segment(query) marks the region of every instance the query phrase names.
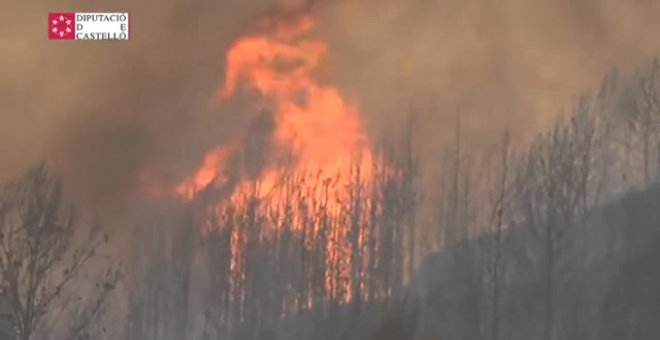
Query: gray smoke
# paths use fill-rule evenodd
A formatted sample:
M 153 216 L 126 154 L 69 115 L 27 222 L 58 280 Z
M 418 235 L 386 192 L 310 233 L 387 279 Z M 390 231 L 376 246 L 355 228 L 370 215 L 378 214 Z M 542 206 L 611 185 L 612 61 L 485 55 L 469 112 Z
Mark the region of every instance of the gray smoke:
M 173 183 L 192 171 L 208 148 L 240 137 L 259 113 L 248 94 L 225 107 L 209 107 L 209 101 L 223 79 L 224 54 L 234 39 L 249 31 L 257 18 L 273 7 L 273 1 L 243 1 L 233 0 L 188 2 L 177 0 L 143 3 L 122 0 L 110 2 L 71 1 L 66 4 L 16 2 L 4 20 L 11 29 L 0 32 L 4 52 L 0 62 L 2 112 L 0 116 L 0 179 L 5 179 L 44 157 L 65 177 L 74 193 L 84 203 L 119 213 L 129 206 L 137 192 L 141 169 L 157 169 L 159 182 Z M 319 75 L 323 82 L 338 84 L 344 93 L 359 106 L 371 135 L 377 139 L 389 133 L 405 119 L 412 101 L 421 110 L 419 140 L 423 156 L 437 150 L 451 133 L 457 108 L 461 108 L 472 145 L 477 147 L 497 133 L 497 128 L 509 123 L 521 136 L 540 130 L 579 93 L 592 87 L 613 67 L 628 69 L 645 61 L 660 50 L 660 1 L 579 0 L 543 1 L 521 0 L 499 1 L 345 0 L 319 1 L 315 9 L 320 22 L 316 34 L 329 42 L 330 52 Z M 128 42 L 75 42 L 47 41 L 45 29 L 48 11 L 102 11 L 129 11 L 132 16 L 132 39 Z M 277 1 L 279 8 L 297 8 L 308 1 Z

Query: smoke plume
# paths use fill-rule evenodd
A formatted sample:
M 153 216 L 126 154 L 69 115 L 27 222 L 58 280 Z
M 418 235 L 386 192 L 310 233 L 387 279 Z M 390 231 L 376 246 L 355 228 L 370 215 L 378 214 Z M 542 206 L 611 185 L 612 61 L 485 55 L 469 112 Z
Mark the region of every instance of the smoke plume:
M 123 211 L 138 195 L 141 181 L 176 182 L 195 168 L 206 150 L 243 135 L 260 113 L 249 93 L 229 106 L 209 103 L 223 80 L 225 51 L 238 36 L 250 31 L 258 17 L 275 9 L 281 14 L 310 9 L 319 20 L 315 34 L 329 42 L 329 52 L 319 76 L 324 82 L 337 84 L 359 109 L 373 139 L 383 138 L 406 119 L 412 105 L 420 112 L 418 140 L 423 157 L 437 150 L 452 135 L 456 110 L 460 109 L 472 147 L 482 145 L 507 123 L 520 136 L 538 132 L 578 95 L 596 85 L 610 68 L 630 70 L 660 51 L 660 1 L 575 0 L 543 1 L 522 0 L 490 1 L 357 0 L 295 1 L 243 1 L 233 0 L 188 2 L 173 0 L 146 3 L 121 0 L 110 2 L 69 1 L 65 2 L 16 2 L 4 20 L 11 29 L 0 32 L 4 46 L 0 64 L 2 112 L 0 116 L 0 179 L 8 178 L 42 158 L 63 174 L 74 194 L 84 203 L 114 212 Z M 48 41 L 45 29 L 48 11 L 130 11 L 132 18 L 132 39 L 127 42 L 74 42 Z

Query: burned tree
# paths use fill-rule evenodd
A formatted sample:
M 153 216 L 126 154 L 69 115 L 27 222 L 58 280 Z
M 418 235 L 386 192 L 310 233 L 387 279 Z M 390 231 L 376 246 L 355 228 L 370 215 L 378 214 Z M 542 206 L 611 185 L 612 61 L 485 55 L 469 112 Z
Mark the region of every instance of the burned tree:
M 489 171 L 489 180 L 488 187 L 490 188 L 487 203 L 490 210 L 487 217 L 490 236 L 489 258 L 486 270 L 490 287 L 490 339 L 495 340 L 499 339 L 500 331 L 501 287 L 502 283 L 501 270 L 503 259 L 503 244 L 504 228 L 508 226 L 511 218 L 511 204 L 519 190 L 512 184 L 511 147 L 511 140 L 510 131 L 507 129 L 504 134 L 500 153 L 494 170 Z
M 654 155 L 656 158 L 656 171 L 660 168 L 657 164 L 660 164 L 660 98 L 660 59 L 654 59 L 646 69 L 643 69 L 637 83 L 631 88 L 633 98 L 631 108 L 625 113 L 630 129 L 640 140 L 642 151 L 642 166 L 643 184 L 648 185 L 651 181 L 651 160 Z M 655 155 L 652 152 L 654 139 L 656 144 Z
M 580 223 L 592 201 L 591 183 L 593 179 L 593 150 L 597 135 L 597 120 L 587 100 L 578 103 L 577 110 L 568 123 L 558 123 L 550 133 L 539 137 L 532 146 L 523 170 L 524 188 L 520 199 L 526 224 L 530 227 L 532 238 L 540 251 L 535 257 L 540 259 L 542 289 L 544 296 L 543 340 L 552 340 L 555 324 L 555 306 L 558 278 L 566 274 L 567 264 L 570 260 L 570 228 Z
M 118 279 L 118 273 L 112 264 L 101 275 L 91 296 L 80 297 L 75 294 L 85 290 L 88 283 L 83 280 L 84 273 L 98 258 L 99 248 L 109 240 L 96 222 L 87 230 L 77 223 L 71 210 L 64 210 L 62 196 L 62 186 L 60 181 L 49 176 L 45 167 L 41 165 L 31 170 L 21 178 L 4 186 L 0 196 L 0 284 L 9 303 L 13 339 L 30 340 L 42 332 L 61 330 L 62 325 L 56 325 L 55 314 L 72 316 L 64 330 L 71 338 L 90 337 L 90 331 L 101 316 Z M 86 231 L 87 235 L 79 235 Z

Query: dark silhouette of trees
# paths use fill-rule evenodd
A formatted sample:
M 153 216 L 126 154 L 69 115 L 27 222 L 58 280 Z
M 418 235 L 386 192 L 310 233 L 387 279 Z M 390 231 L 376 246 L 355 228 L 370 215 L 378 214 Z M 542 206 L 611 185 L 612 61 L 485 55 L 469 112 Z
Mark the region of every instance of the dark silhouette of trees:
M 76 222 L 73 211 L 64 207 L 61 181 L 49 175 L 45 166 L 41 165 L 32 169 L 20 178 L 3 186 L 0 193 L 0 285 L 8 302 L 11 318 L 12 338 L 24 340 L 34 339 L 41 332 L 57 331 L 63 325 L 57 325 L 58 315 L 69 315 L 64 331 L 70 339 L 90 338 L 91 332 L 101 330 L 96 328 L 119 278 L 119 274 L 115 265 L 111 262 L 99 275 L 98 282 L 85 282 L 84 274 L 100 261 L 100 247 L 109 241 L 97 221 L 88 228 Z M 90 283 L 92 290 L 85 293 L 86 288 Z

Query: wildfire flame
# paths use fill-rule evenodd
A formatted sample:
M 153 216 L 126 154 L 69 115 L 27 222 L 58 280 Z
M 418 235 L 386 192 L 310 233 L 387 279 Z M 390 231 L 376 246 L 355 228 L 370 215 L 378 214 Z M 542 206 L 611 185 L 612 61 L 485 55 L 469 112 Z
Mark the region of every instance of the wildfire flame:
M 261 33 L 237 39 L 227 54 L 225 82 L 218 95 L 221 100 L 228 100 L 241 88 L 256 90 L 271 107 L 275 120 L 275 129 L 271 142 L 280 150 L 288 150 L 295 158 L 293 174 L 321 170 L 324 178 L 335 178 L 339 187 L 345 186 L 351 179 L 351 168 L 358 160 L 362 179 L 368 182 L 373 156 L 361 123 L 358 109 L 347 103 L 336 88 L 318 83 L 313 75 L 328 49 L 327 44 L 319 39 L 304 38 L 313 28 L 312 16 L 306 15 L 296 19 L 280 22 L 270 19 L 263 19 L 259 26 Z M 196 173 L 178 186 L 177 191 L 181 196 L 192 199 L 196 193 L 221 180 L 228 157 L 236 150 L 234 146 L 216 148 L 208 152 Z M 276 167 L 263 169 L 260 197 L 272 188 L 283 170 Z
M 271 203 L 270 208 L 278 211 L 281 215 L 292 214 L 291 229 L 312 234 L 308 237 L 317 237 L 321 232 L 328 238 L 336 241 L 328 242 L 326 253 L 328 272 L 325 277 L 329 294 L 342 288 L 345 292 L 350 282 L 334 282 L 337 271 L 350 275 L 349 222 L 343 223 L 322 232 L 317 224 L 312 231 L 303 231 L 301 207 L 282 185 L 282 178 L 296 178 L 298 189 L 304 191 L 307 199 L 322 203 L 325 212 L 340 214 L 342 202 L 347 202 L 353 194 L 347 188 L 356 183 L 363 188 L 371 185 L 375 158 L 361 122 L 359 110 L 344 99 L 337 88 L 319 82 L 317 73 L 323 58 L 328 51 L 328 46 L 323 40 L 311 37 L 315 24 L 311 15 L 300 15 L 295 18 L 265 18 L 258 22 L 256 33 L 244 36 L 235 41 L 226 54 L 226 77 L 214 100 L 229 101 L 240 91 L 255 91 L 272 113 L 273 128 L 267 142 L 277 154 L 289 157 L 289 163 L 283 167 L 271 156 L 256 176 L 230 177 L 229 162 L 240 150 L 240 142 L 217 147 L 206 153 L 198 169 L 175 188 L 176 195 L 189 202 L 210 188 L 230 186 L 231 193 L 217 202 L 216 213 L 221 214 L 224 205 L 245 202 L 245 197 L 267 198 Z M 240 272 L 241 236 L 232 234 L 232 273 Z M 347 301 L 351 298 L 348 293 L 339 298 Z

